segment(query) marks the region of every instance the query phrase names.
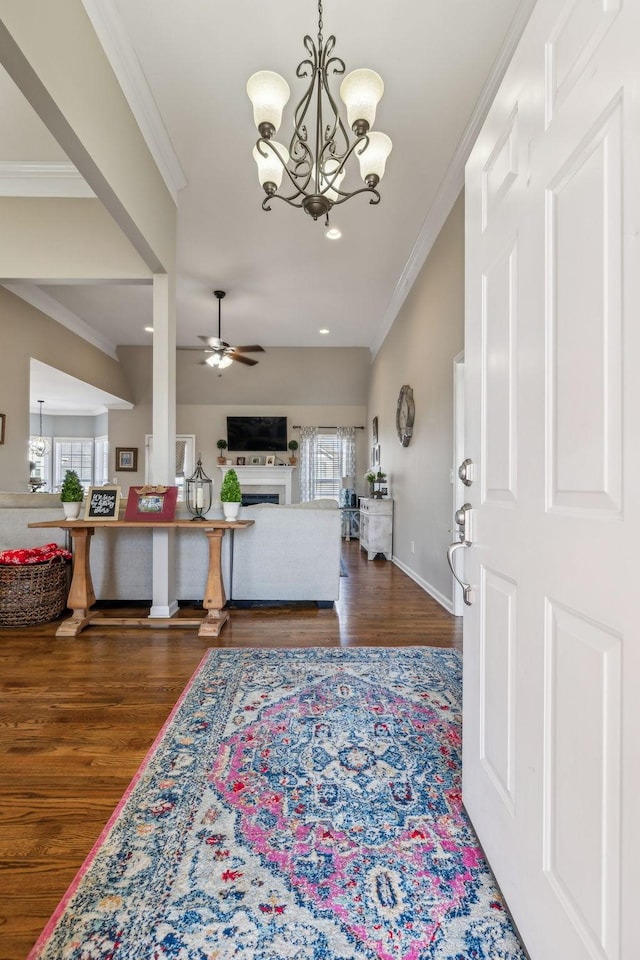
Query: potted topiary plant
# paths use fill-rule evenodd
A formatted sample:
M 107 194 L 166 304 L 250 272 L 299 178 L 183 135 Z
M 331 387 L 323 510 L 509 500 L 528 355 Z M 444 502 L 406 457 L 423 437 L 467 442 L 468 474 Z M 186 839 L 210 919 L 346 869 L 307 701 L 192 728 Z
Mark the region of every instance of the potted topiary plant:
M 224 452 L 228 446 L 227 441 L 222 438 L 217 441 L 217 447 L 219 451 L 218 460 L 218 464 L 225 464 L 225 459 Z
M 374 488 L 373 497 L 380 499 L 383 497 L 383 486 L 386 482 L 387 478 L 387 474 L 380 470 L 379 469 L 375 475 L 374 484 Z
M 372 497 L 374 490 L 374 485 L 376 478 L 376 473 L 372 470 L 370 470 L 365 473 L 364 478 L 369 486 L 369 496 Z
M 290 465 L 294 465 L 297 463 L 297 459 L 295 453 L 299 446 L 298 442 L 294 439 L 291 439 L 288 444 L 288 447 L 291 452 L 289 459 Z
M 81 505 L 84 495 L 84 489 L 75 470 L 67 470 L 60 491 L 60 498 L 63 506 L 64 514 L 66 519 L 75 519 L 79 516 Z
M 221 499 L 225 519 L 229 520 L 233 520 L 237 518 L 242 498 L 241 489 L 237 474 L 235 470 L 232 468 L 225 472 L 220 492 L 220 501 Z

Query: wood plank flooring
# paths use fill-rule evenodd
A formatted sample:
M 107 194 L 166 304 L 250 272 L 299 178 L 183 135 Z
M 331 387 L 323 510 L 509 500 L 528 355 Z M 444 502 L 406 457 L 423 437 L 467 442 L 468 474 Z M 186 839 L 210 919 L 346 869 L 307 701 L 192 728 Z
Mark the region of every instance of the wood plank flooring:
M 394 565 L 383 560 L 367 561 L 356 540 L 342 545 L 349 576 L 341 579 L 341 596 L 334 609 L 287 607 L 234 610 L 217 643 L 199 640 L 194 629 L 89 629 L 76 638 L 55 638 L 56 622 L 35 628 L 0 629 L 0 960 L 24 960 L 100 833 L 207 648 L 216 645 L 227 647 L 376 646 L 425 645 L 462 647 L 462 622 L 450 615 Z M 120 608 L 113 615 L 136 615 Z

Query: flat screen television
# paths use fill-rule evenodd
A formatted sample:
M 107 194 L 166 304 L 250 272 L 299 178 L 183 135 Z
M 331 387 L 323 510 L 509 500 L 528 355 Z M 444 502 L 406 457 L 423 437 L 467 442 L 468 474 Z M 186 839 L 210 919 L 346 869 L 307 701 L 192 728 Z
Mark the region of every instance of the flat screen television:
M 257 416 L 251 417 L 227 416 L 227 440 L 229 450 L 234 452 L 253 451 L 278 452 L 287 450 L 287 418 L 283 416 Z

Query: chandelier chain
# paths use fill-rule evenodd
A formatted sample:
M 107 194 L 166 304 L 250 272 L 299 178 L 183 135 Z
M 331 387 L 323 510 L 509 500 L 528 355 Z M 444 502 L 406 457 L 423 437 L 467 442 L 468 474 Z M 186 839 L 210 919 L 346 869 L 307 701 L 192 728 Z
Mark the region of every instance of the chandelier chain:
M 323 27 L 323 9 L 322 0 L 318 0 L 318 45 L 320 49 L 322 47 L 323 37 L 322 33 Z

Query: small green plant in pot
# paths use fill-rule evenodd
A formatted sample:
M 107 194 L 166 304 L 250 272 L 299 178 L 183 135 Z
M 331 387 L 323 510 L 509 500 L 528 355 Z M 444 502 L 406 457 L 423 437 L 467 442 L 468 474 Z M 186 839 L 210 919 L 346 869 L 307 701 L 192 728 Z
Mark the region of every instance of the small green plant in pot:
M 220 499 L 222 503 L 225 519 L 232 520 L 237 518 L 242 498 L 241 488 L 236 471 L 232 468 L 225 472 L 220 492 Z
M 228 445 L 227 441 L 222 438 L 217 441 L 216 445 L 219 451 L 218 460 L 218 464 L 225 464 L 225 458 L 224 451 L 227 449 Z
M 372 470 L 370 470 L 365 473 L 364 478 L 369 486 L 369 497 L 373 496 L 374 488 L 374 484 L 376 480 L 376 473 Z
M 291 452 L 289 459 L 290 465 L 294 465 L 297 463 L 296 452 L 299 446 L 298 441 L 293 439 L 288 442 L 288 447 Z
M 74 519 L 79 516 L 81 505 L 84 495 L 84 489 L 75 470 L 67 470 L 60 491 L 60 498 L 62 502 L 65 518 L 70 519 Z

